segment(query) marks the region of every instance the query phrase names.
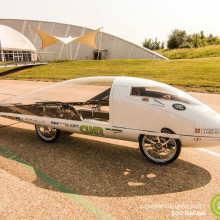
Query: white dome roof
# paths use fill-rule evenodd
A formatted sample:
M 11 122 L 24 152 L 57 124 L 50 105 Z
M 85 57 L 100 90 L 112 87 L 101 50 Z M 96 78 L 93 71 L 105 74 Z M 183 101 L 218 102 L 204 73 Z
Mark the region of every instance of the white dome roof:
M 9 27 L 4 25 L 0 25 L 0 49 L 3 50 L 9 50 L 28 51 L 36 51 L 35 47 L 34 46 L 24 35 L 13 29 Z

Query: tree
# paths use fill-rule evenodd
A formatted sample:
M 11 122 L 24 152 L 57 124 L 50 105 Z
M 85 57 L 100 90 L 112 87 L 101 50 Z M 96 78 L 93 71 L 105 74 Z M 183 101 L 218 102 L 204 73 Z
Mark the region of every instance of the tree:
M 186 42 L 186 39 L 187 35 L 185 30 L 182 30 L 176 29 L 172 31 L 172 33 L 168 36 L 168 40 L 167 45 L 168 49 L 176 49 L 180 47 L 180 45 L 181 45 Z
M 204 31 L 202 31 L 199 33 L 195 33 L 188 35 L 185 30 L 174 29 L 170 35 L 168 36 L 167 47 L 169 49 L 190 48 L 195 47 L 193 48 L 203 47 L 209 45 L 220 45 L 220 38 L 211 34 L 209 36 L 205 36 Z M 143 41 L 143 46 L 151 50 L 155 50 L 164 49 L 165 47 L 165 42 L 161 42 L 157 40 L 157 38 L 156 37 L 154 41 L 150 38 L 151 39 L 145 39 L 144 43 Z
M 160 43 L 161 45 L 160 41 L 156 40 L 158 39 L 156 37 L 154 43 L 153 41 L 154 49 L 155 50 L 157 50 L 161 49 Z
M 204 34 L 204 31 L 202 31 L 201 30 L 200 35 L 201 40 L 205 40 L 206 38 Z
M 217 36 L 213 36 L 213 34 L 210 34 L 207 38 L 207 43 L 210 45 L 219 45 L 220 44 L 220 40 Z
M 164 49 L 164 43 L 163 41 L 161 45 L 161 42 L 156 39 L 158 38 L 155 38 L 155 40 L 150 39 L 152 38 L 148 39 L 145 38 L 145 40 L 142 44 L 144 45 L 142 46 L 151 50 L 158 50 L 162 48 L 163 47 Z
M 164 40 L 161 44 L 161 49 L 165 49 L 165 43 Z
M 142 44 L 144 45 L 142 46 L 151 50 L 153 50 L 153 44 L 152 39 L 146 39 L 145 37 L 145 40 Z

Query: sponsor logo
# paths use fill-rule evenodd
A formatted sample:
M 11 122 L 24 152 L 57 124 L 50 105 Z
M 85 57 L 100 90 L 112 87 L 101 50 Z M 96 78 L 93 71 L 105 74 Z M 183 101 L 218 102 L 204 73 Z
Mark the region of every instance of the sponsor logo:
M 79 125 L 75 124 L 70 124 L 69 127 L 78 128 L 79 128 Z M 66 123 L 66 125 L 67 125 L 67 124 Z
M 220 129 L 217 128 L 205 129 L 196 128 L 195 131 L 196 134 L 220 134 Z
M 94 134 L 93 135 L 101 136 L 105 135 L 103 133 L 103 129 L 100 127 L 93 126 L 81 125 L 80 127 L 80 131 L 85 134 L 92 134 L 90 135 Z
M 59 123 L 60 122 L 55 122 L 61 125 L 64 125 L 66 127 L 70 127 L 79 128 L 79 125 L 75 124 L 70 124 L 61 122 Z
M 22 121 L 23 119 L 23 118 L 12 116 L 4 116 L 10 119 Z
M 23 120 L 32 121 L 32 119 L 28 118 L 26 118 Z
M 214 128 L 212 129 L 201 129 L 201 134 L 220 134 L 220 129 Z
M 214 196 L 211 201 L 210 206 L 212 212 L 215 216 L 220 217 L 220 207 L 219 209 L 220 205 L 220 194 L 218 194 Z
M 114 129 L 106 128 L 107 131 L 112 131 L 114 133 L 122 133 L 122 130 L 116 129 Z
M 51 121 L 51 124 L 56 125 L 58 125 L 60 123 L 58 122 Z
M 196 128 L 195 131 L 196 134 L 200 134 L 201 130 L 200 128 Z
M 15 120 L 15 117 L 13 116 L 8 116 L 9 119 L 11 119 Z
M 178 103 L 172 105 L 174 109 L 179 110 L 177 111 L 182 111 L 186 110 L 186 107 L 184 105 L 180 104 L 176 104 Z
M 165 104 L 160 101 L 156 99 L 154 99 L 154 103 L 150 104 L 152 105 L 161 107 L 165 107 Z
M 147 102 L 149 102 L 149 98 L 142 98 L 142 101 Z
M 4 117 L 15 120 L 23 121 L 24 119 L 19 117 L 11 116 L 2 116 Z
M 68 123 L 64 123 L 60 122 L 60 125 L 65 125 L 63 126 L 69 127 L 69 124 Z
M 15 120 L 21 120 L 19 121 L 23 120 L 23 119 L 19 117 L 15 117 Z
M 160 101 L 156 99 L 154 99 L 154 103 L 155 101 L 156 103 L 162 105 L 160 106 L 165 106 L 165 104 Z

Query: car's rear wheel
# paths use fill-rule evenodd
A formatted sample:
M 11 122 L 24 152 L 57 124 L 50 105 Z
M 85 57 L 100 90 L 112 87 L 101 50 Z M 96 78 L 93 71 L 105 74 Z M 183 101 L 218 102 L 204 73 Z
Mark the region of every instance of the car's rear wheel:
M 139 142 L 140 149 L 145 158 L 146 158 L 153 163 L 160 165 L 163 165 L 168 164 L 176 160 L 178 157 L 181 151 L 181 144 L 180 140 L 175 139 L 171 138 L 167 138 L 156 136 L 145 135 L 141 135 Z
M 58 138 L 60 134 L 60 130 L 58 129 L 53 128 L 45 126 L 35 125 L 35 128 L 38 135 L 42 140 L 48 143 L 51 143 L 58 139 Z

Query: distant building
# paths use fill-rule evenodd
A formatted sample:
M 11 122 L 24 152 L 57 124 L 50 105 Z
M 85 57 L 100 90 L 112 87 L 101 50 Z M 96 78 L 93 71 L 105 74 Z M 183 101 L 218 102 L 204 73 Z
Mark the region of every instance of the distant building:
M 80 42 L 76 42 L 72 41 L 66 45 L 62 42 L 57 42 L 41 50 L 42 46 L 42 39 L 37 32 L 32 29 L 32 27 L 38 30 L 43 32 L 47 35 L 55 36 L 60 39 L 65 38 L 67 39 L 71 37 L 74 38 L 82 36 L 94 31 L 88 28 L 71 25 L 52 22 L 38 21 L 26 20 L 4 19 L 0 19 L 0 24 L 9 26 L 14 29 L 20 33 L 21 37 L 23 35 L 30 40 L 35 47 L 30 46 L 34 51 L 34 47 L 36 48 L 38 52 L 42 52 L 39 56 L 50 60 L 59 59 L 83 60 L 104 59 L 168 59 L 161 55 L 143 47 L 137 45 L 115 36 L 106 33 L 98 32 L 98 33 L 95 39 L 95 43 L 98 49 L 95 49 L 84 44 Z M 12 41 L 17 41 L 16 37 L 19 33 L 14 32 L 14 34 L 10 34 Z M 18 51 L 28 51 L 22 49 Z M 1 37 L 1 28 L 0 30 L 0 39 Z M 49 53 L 52 56 L 48 56 Z
M 21 62 L 26 61 L 24 62 L 32 61 L 36 60 L 36 49 L 32 43 L 31 44 L 30 40 L 20 33 L 10 27 L 4 25 L 0 25 L 0 61 L 6 61 L 6 62 L 10 61 Z

